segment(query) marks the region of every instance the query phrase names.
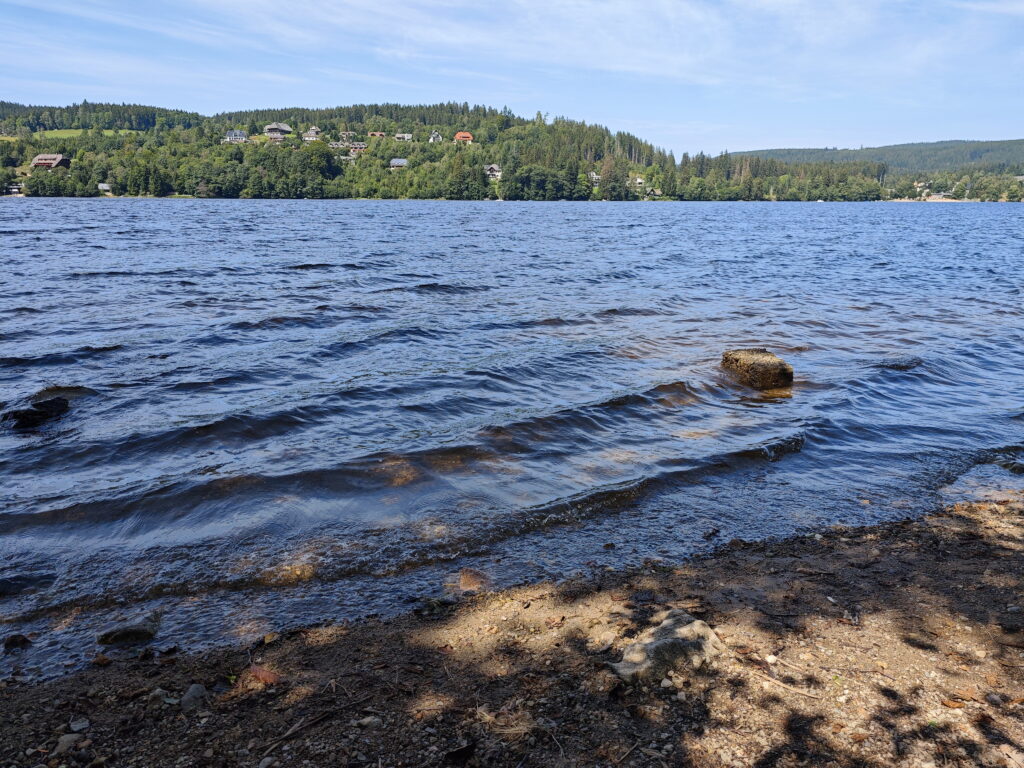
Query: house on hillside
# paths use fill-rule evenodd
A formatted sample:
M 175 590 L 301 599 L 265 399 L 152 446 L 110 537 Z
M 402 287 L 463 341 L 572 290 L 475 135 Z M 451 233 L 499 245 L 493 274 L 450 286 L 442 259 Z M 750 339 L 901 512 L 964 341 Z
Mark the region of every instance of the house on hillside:
M 394 135 L 395 140 L 400 141 L 409 142 L 413 141 L 413 134 L 409 133 L 399 133 Z
M 227 131 L 221 143 L 226 144 L 239 144 L 246 143 L 248 139 L 248 134 L 243 130 L 232 129 Z
M 454 142 L 459 143 L 464 143 L 468 144 L 472 143 L 473 139 L 473 135 L 467 131 L 460 131 L 455 134 L 454 138 Z
M 367 133 L 367 137 L 372 138 L 384 138 L 386 135 L 386 133 L 381 131 L 372 131 Z
M 350 152 L 354 153 L 363 152 L 368 148 L 368 144 L 364 142 L 352 142 L 349 146 Z
M 302 133 L 302 138 L 304 142 L 310 142 L 320 140 L 322 132 L 316 125 L 312 126 L 306 131 Z
M 593 171 L 587 172 L 587 177 L 593 186 L 598 186 L 601 181 L 601 175 Z
M 97 186 L 98 191 L 105 194 L 111 194 L 112 190 L 110 183 L 98 183 Z
M 484 166 L 484 171 L 489 181 L 499 181 L 502 176 L 502 170 L 500 166 L 496 164 L 489 164 Z
M 31 162 L 31 168 L 45 168 L 49 170 L 60 167 L 69 168 L 71 163 L 71 158 L 62 154 L 39 154 L 34 157 Z
M 398 170 L 406 168 L 408 165 L 408 160 L 404 158 L 392 158 L 389 163 L 389 170 Z
M 292 133 L 292 128 L 287 124 L 279 122 L 274 122 L 265 126 L 263 133 L 272 141 L 280 141 L 288 135 Z
M 347 141 L 332 141 L 327 143 L 329 148 L 336 149 L 346 149 L 350 147 L 351 143 Z
M 429 143 L 439 143 L 444 140 L 442 135 L 437 131 L 435 130 L 431 132 L 429 139 Z

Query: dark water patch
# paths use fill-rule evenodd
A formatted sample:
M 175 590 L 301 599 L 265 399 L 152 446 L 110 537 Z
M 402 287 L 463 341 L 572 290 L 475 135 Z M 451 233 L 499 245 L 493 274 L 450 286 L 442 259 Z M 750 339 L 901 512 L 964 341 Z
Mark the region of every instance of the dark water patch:
M 102 356 L 108 353 L 123 349 L 123 345 L 111 345 L 107 346 L 85 346 L 66 352 L 59 352 L 45 353 L 34 356 L 14 357 L 0 357 L 0 365 L 15 367 L 48 367 L 72 364 Z
M 324 263 L 300 263 L 302 264 L 286 265 L 283 269 L 290 270 L 297 270 L 301 271 L 316 270 L 328 270 L 334 268 L 334 264 Z
M 239 321 L 229 324 L 227 327 L 233 330 L 264 330 L 283 329 L 300 327 L 315 328 L 336 324 L 337 320 L 326 314 L 311 316 L 278 316 L 266 318 L 256 321 Z
M 400 345 L 412 343 L 425 343 L 439 340 L 446 335 L 443 331 L 414 327 L 387 330 L 374 335 L 351 341 L 340 341 L 324 346 L 316 353 L 316 357 L 325 358 L 340 358 L 376 347 L 387 345 Z
M 911 355 L 905 355 L 886 358 L 874 364 L 875 368 L 898 371 L 910 371 L 924 364 L 924 360 L 919 357 Z
M 492 290 L 493 286 L 452 284 L 435 282 L 431 282 L 408 286 L 398 286 L 390 288 L 378 289 L 378 292 L 409 292 L 428 295 L 432 294 L 449 295 L 470 294 Z

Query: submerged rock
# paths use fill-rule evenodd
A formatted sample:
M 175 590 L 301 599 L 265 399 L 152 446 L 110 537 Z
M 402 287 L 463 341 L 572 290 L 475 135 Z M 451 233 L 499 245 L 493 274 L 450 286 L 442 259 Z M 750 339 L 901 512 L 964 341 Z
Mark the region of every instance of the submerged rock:
M 644 631 L 625 649 L 622 661 L 609 665 L 626 682 L 661 680 L 671 671 L 685 666 L 695 670 L 710 666 L 715 658 L 728 652 L 727 648 L 708 624 L 679 609 L 669 611 L 661 623 Z
M 722 366 L 731 373 L 742 383 L 756 389 L 771 389 L 791 386 L 793 381 L 793 368 L 781 358 L 763 348 L 727 350 L 722 356 Z
M 143 618 L 111 625 L 97 635 L 97 641 L 102 644 L 129 644 L 147 642 L 155 636 L 159 625 L 159 617 L 155 614 L 149 614 Z
M 14 633 L 5 638 L 3 646 L 5 652 L 11 652 L 24 649 L 31 645 L 32 643 L 31 639 L 22 634 Z
M 493 582 L 487 574 L 479 570 L 471 568 L 464 568 L 460 570 L 458 578 L 458 589 L 463 592 L 477 592 L 489 590 Z
M 45 400 L 41 400 L 32 404 L 30 408 L 9 411 L 2 416 L 4 421 L 10 420 L 14 422 L 13 426 L 14 430 L 27 430 L 37 428 L 46 422 L 61 417 L 69 408 L 69 401 L 62 397 L 56 397 Z

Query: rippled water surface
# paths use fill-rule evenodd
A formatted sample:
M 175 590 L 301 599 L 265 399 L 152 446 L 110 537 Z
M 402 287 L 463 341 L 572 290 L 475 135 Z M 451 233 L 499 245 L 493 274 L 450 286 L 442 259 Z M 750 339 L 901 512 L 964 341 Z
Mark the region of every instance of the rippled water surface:
M 144 609 L 163 611 L 159 640 L 186 648 L 297 624 L 398 610 L 423 595 L 434 595 L 464 565 L 484 569 L 501 585 L 690 554 L 729 538 L 779 535 L 834 522 L 854 523 L 907 516 L 930 509 L 942 489 L 979 463 L 1021 472 L 1024 435 L 1024 206 L 848 204 L 539 204 L 424 202 L 65 200 L 0 200 L 0 396 L 6 411 L 55 394 L 69 398 L 69 413 L 33 432 L 0 427 L 0 627 L 39 634 L 19 665 L 88 658 L 97 626 Z M 795 366 L 793 390 L 761 394 L 734 384 L 717 366 L 723 349 L 765 344 Z

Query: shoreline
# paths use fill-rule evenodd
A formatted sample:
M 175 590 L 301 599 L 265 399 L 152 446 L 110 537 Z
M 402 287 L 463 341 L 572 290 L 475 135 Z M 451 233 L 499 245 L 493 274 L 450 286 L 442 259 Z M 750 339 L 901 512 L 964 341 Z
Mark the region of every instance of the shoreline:
M 756 542 L 735 541 L 674 567 L 660 564 L 588 578 L 487 592 L 485 575 L 463 574 L 463 586 L 483 590 L 458 602 L 433 601 L 409 615 L 272 634 L 249 648 L 228 647 L 187 655 L 165 646 L 141 647 L 128 661 L 97 657 L 94 667 L 43 683 L 0 682 L 0 764 L 15 766 L 431 766 L 706 766 L 791 765 L 1024 766 L 1024 492 L 988 493 L 987 500 L 952 504 L 922 519 L 855 528 L 834 527 L 817 534 Z M 641 631 L 657 623 L 668 609 L 681 609 L 708 623 L 731 651 L 710 669 L 687 670 L 647 685 L 626 683 L 608 669 Z

